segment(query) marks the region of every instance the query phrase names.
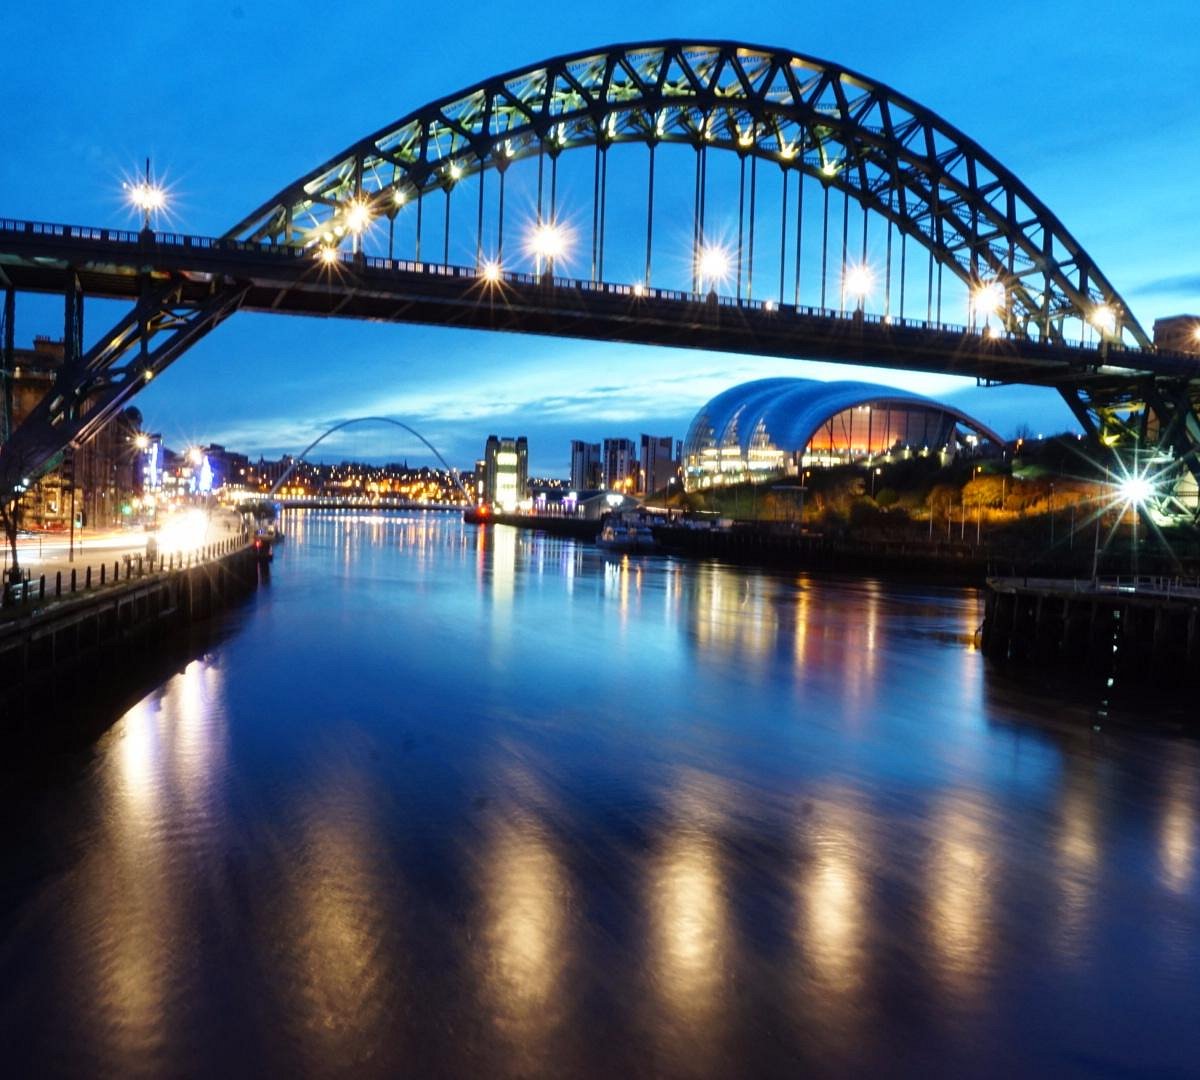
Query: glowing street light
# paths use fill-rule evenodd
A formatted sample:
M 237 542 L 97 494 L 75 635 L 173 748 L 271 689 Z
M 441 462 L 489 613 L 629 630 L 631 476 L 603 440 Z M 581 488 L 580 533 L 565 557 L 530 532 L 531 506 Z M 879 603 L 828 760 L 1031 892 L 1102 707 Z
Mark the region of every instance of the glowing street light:
M 564 258 L 569 242 L 569 236 L 567 230 L 556 222 L 549 221 L 538 224 L 534 229 L 528 243 L 528 249 L 534 256 L 537 264 L 536 273 L 541 274 L 543 262 L 547 272 L 552 274 L 555 259 Z
M 874 282 L 873 274 L 868 266 L 863 263 L 846 268 L 843 278 L 845 291 L 856 300 L 856 307 L 860 310 L 864 309 L 866 299 L 872 289 Z
M 1145 474 L 1133 474 L 1122 479 L 1118 485 L 1119 494 L 1125 501 L 1140 509 L 1148 503 L 1155 493 L 1155 487 Z
M 1004 287 L 999 281 L 980 282 L 972 291 L 970 299 L 971 310 L 976 318 L 982 316 L 985 322 L 993 316 L 999 316 L 1004 309 L 1006 298 Z
M 165 189 L 151 180 L 150 159 L 146 159 L 144 178 L 140 181 L 131 185 L 128 181 L 122 185 L 126 192 L 127 199 L 134 208 L 144 214 L 144 228 L 149 229 L 151 224 L 151 216 L 165 209 L 167 199 Z
M 200 447 L 194 446 L 188 449 L 187 454 L 188 460 L 192 465 L 197 466 L 201 464 L 203 457 L 203 452 Z
M 139 433 L 134 436 L 134 444 L 137 450 L 141 451 L 145 451 L 149 446 L 150 441 L 148 436 L 144 433 Z
M 331 267 L 339 260 L 338 252 L 335 247 L 328 245 L 323 245 L 317 249 L 317 257 L 324 266 Z
M 346 208 L 344 216 L 346 228 L 356 236 L 365 231 L 371 222 L 372 214 L 370 204 L 365 200 L 360 198 L 351 201 Z
M 499 262 L 495 260 L 487 260 L 480 266 L 480 275 L 484 281 L 490 284 L 496 284 L 501 280 L 502 274 L 502 268 Z
M 720 245 L 706 244 L 699 249 L 696 256 L 696 266 L 700 287 L 702 292 L 706 283 L 711 290 L 715 291 L 716 287 L 727 279 L 730 273 L 731 261 L 728 251 Z
M 1114 308 L 1108 304 L 1100 304 L 1093 309 L 1088 320 L 1104 335 L 1112 336 L 1116 333 L 1117 317 Z

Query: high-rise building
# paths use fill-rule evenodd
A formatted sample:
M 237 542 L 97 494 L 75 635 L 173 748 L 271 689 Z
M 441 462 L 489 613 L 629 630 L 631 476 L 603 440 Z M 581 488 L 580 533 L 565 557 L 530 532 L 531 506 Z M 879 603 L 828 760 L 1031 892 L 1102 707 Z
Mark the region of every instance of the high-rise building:
M 528 450 L 526 437 L 499 437 L 490 434 L 485 445 L 483 476 L 483 499 L 504 511 L 511 512 L 526 495 L 528 480 Z
M 636 456 L 636 446 L 632 440 L 624 438 L 617 439 L 605 439 L 603 443 L 603 479 L 604 487 L 610 490 L 632 493 L 637 489 L 638 473 L 638 462 Z
M 659 437 L 643 434 L 640 437 L 640 482 L 639 493 L 645 495 L 663 490 L 676 475 L 677 461 L 673 454 L 674 443 L 670 436 Z
M 603 474 L 600 445 L 578 440 L 572 440 L 571 448 L 570 486 L 577 491 L 598 489 L 602 486 Z

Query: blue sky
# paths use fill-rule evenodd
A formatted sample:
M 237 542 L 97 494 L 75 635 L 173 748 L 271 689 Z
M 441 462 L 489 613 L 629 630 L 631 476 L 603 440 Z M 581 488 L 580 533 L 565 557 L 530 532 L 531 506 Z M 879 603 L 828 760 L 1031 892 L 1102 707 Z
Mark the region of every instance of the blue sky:
M 0 119 L 0 215 L 71 223 L 132 224 L 119 185 L 148 153 L 173 190 L 172 227 L 219 235 L 274 192 L 364 135 L 437 97 L 496 73 L 601 44 L 671 37 L 722 38 L 785 48 L 842 63 L 913 97 L 979 141 L 1051 207 L 1107 274 L 1147 329 L 1159 315 L 1200 311 L 1200 215 L 1195 202 L 1200 165 L 1200 5 L 1158 0 L 1138 4 L 1057 2 L 959 5 L 952 11 L 862 0 L 854 4 L 659 2 L 564 5 L 257 4 L 246 0 L 165 7 L 67 2 L 5 6 L 5 36 L 25 58 L 5 69 L 7 105 Z M 198 346 L 137 400 L 149 423 L 174 445 L 210 440 L 269 455 L 300 448 L 325 427 L 348 416 L 384 413 L 417 426 L 456 464 L 470 465 L 489 432 L 529 435 L 535 473 L 565 473 L 569 439 L 659 433 L 681 437 L 692 414 L 709 396 L 742 379 L 781 374 L 859 378 L 871 373 L 821 364 L 447 330 L 239 314 Z M 1015 388 L 981 390 L 947 378 L 880 374 L 877 379 L 950 399 L 1006 434 L 1022 423 L 1049 431 L 1071 426 L 1070 416 L 1052 392 Z M 394 430 L 351 430 L 327 456 L 428 457 Z M 17 337 L 61 333 L 58 303 L 22 303 Z M 119 312 L 99 303 L 88 309 L 89 331 L 97 335 Z

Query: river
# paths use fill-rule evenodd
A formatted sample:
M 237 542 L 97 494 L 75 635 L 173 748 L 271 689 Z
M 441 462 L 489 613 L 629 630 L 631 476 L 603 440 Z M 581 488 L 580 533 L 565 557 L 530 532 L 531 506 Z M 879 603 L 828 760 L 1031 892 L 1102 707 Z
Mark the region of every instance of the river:
M 581 544 L 501 527 L 479 530 L 445 514 L 294 513 L 268 586 L 216 621 L 205 648 L 161 671 L 140 701 L 75 719 L 93 735 L 15 750 L 0 769 L 0 1038 L 6 1075 L 800 1076 L 805 1075 L 1194 1075 L 1200 1052 L 1200 742 L 1185 722 L 1192 706 L 1102 708 L 1098 699 L 994 671 L 973 645 L 984 612 L 978 591 L 768 572 L 659 557 L 618 558 Z

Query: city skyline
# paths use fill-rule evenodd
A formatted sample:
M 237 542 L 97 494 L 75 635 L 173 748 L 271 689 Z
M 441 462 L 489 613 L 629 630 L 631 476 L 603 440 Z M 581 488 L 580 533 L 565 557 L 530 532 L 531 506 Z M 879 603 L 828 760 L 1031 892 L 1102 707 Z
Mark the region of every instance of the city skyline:
M 423 432 L 455 464 L 468 468 L 488 432 L 520 431 L 530 436 L 531 473 L 560 474 L 566 469 L 569 443 L 661 431 L 681 437 L 697 407 L 723 389 L 753 378 L 782 375 L 875 380 L 950 401 L 1010 436 L 1020 423 L 1048 433 L 1074 425 L 1054 392 L 1021 388 L 979 389 L 952 377 L 878 372 L 839 365 L 418 327 L 275 319 L 240 313 L 138 398 L 138 404 L 173 443 L 216 442 L 268 456 L 295 452 L 334 420 L 370 413 L 402 417 Z M 52 39 L 34 15 L 14 15 L 16 34 L 68 61 L 80 75 L 50 97 L 36 119 L 13 117 L 10 144 L 17 150 L 0 168 L 8 217 L 131 226 L 119 187 L 147 153 L 172 190 L 168 227 L 205 234 L 219 234 L 265 196 L 340 148 L 420 104 L 491 74 L 610 39 L 570 12 L 531 41 L 518 25 L 474 41 L 440 37 L 442 14 L 411 15 L 436 47 L 415 51 L 398 67 L 380 63 L 389 50 L 367 36 L 358 42 L 356 75 L 332 95 L 295 95 L 320 73 L 309 67 L 276 81 L 238 79 L 242 53 L 261 54 L 273 24 L 264 14 L 237 6 L 201 16 L 184 12 L 166 23 L 121 22 L 69 4 L 74 16 Z M 816 14 L 802 32 L 793 29 L 782 4 L 734 20 L 717 4 L 636 13 L 641 36 L 732 38 L 778 45 L 833 60 L 887 83 L 944 116 L 1017 173 L 1060 217 L 1125 295 L 1142 323 L 1198 307 L 1200 230 L 1187 206 L 1188 178 L 1200 160 L 1200 136 L 1191 109 L 1199 79 L 1188 52 L 1196 14 L 1182 5 L 1156 4 L 1154 18 L 1069 4 L 1051 14 L 1020 4 L 1009 15 L 1037 18 L 1046 33 L 1022 43 L 1039 81 L 1023 96 L 987 50 L 940 49 L 939 64 L 929 64 L 930 27 L 866 5 L 852 24 Z M 118 41 L 141 57 L 156 107 L 148 110 L 106 81 L 101 65 Z M 384 431 L 357 433 L 329 446 L 328 457 L 421 460 L 417 446 Z M 35 333 L 61 334 L 61 302 L 23 302 L 17 320 L 18 344 L 28 345 Z M 958 39 L 986 42 L 995 30 L 986 14 L 967 12 Z M 112 305 L 90 304 L 87 329 L 94 334 L 109 321 Z M 1135 140 L 1121 137 L 1153 105 L 1158 123 Z M 318 31 L 295 19 L 299 54 Z M 366 12 L 344 28 L 353 34 L 370 25 Z M 210 49 L 179 50 L 183 39 L 210 43 Z M 1033 103 L 1053 100 L 1073 103 L 1063 111 Z M 286 124 L 287 139 L 260 136 Z M 16 74 L 18 96 L 33 72 Z

